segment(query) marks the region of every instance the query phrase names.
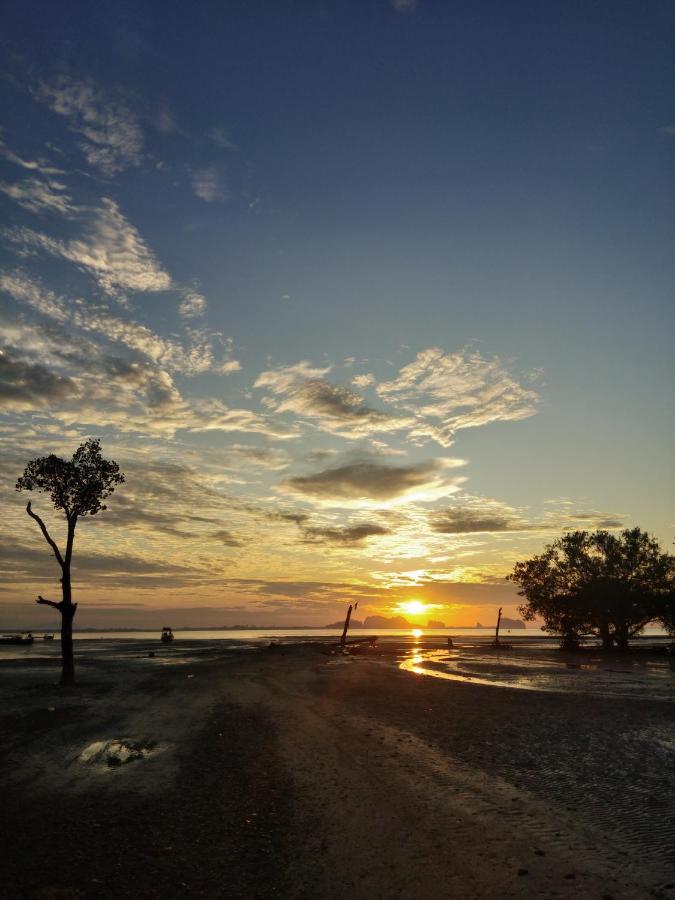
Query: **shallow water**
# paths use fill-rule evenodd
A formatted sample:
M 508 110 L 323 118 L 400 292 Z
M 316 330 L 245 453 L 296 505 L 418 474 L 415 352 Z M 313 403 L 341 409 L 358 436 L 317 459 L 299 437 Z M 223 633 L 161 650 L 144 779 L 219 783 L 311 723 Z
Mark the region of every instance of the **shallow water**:
M 533 691 L 565 693 L 578 693 L 619 698 L 641 698 L 675 703 L 675 659 L 663 656 L 621 656 L 607 657 L 591 651 L 580 653 L 556 653 L 519 652 L 517 648 L 505 652 L 483 651 L 477 647 L 448 651 L 411 648 L 400 662 L 400 668 L 414 674 L 465 683 Z

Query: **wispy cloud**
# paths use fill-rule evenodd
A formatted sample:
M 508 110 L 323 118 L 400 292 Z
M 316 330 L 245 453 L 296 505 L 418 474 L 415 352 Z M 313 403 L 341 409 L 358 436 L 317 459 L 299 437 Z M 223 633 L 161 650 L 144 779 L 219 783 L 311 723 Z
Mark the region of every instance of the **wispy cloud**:
M 205 297 L 197 291 L 193 289 L 184 289 L 178 309 L 180 316 L 185 319 L 190 319 L 202 317 L 205 313 L 207 308 L 207 302 Z
M 210 165 L 194 170 L 191 174 L 191 181 L 194 194 L 200 199 L 208 203 L 221 202 L 227 199 L 229 195 L 224 179 L 224 174 L 220 166 L 214 165 Z
M 41 251 L 67 260 L 89 271 L 106 293 L 116 297 L 122 291 L 141 292 L 155 292 L 169 289 L 172 285 L 171 278 L 158 261 L 135 227 L 127 220 L 114 200 L 103 197 L 99 206 L 87 210 L 80 237 L 65 240 L 53 238 L 45 234 L 26 227 L 13 228 L 5 231 L 5 235 L 21 252 L 28 253 Z
M 477 351 L 465 350 L 448 354 L 438 348 L 431 348 L 419 353 L 413 362 L 403 367 L 396 378 L 379 384 L 376 389 L 379 396 L 402 409 L 415 413 L 420 421 L 410 433 L 413 438 L 431 438 L 444 446 L 452 445 L 456 431 L 463 428 L 476 427 L 499 421 L 511 421 L 523 419 L 535 414 L 538 408 L 539 398 L 535 390 L 520 383 L 498 357 L 485 358 Z
M 143 137 L 138 117 L 119 92 L 104 90 L 91 79 L 80 79 L 64 75 L 49 83 L 44 81 L 34 92 L 35 99 L 44 103 L 54 112 L 67 118 L 71 129 L 84 137 L 81 148 L 88 162 L 107 176 L 113 176 L 127 168 L 141 164 L 143 152 Z
M 376 523 L 365 522 L 341 527 L 303 527 L 303 534 L 306 542 L 324 544 L 335 546 L 354 547 L 362 546 L 367 539 L 374 537 L 378 537 L 390 534 L 390 529 Z
M 396 11 L 404 13 L 413 11 L 417 5 L 417 0 L 390 0 L 391 4 Z
M 54 166 L 48 161 L 44 159 L 31 160 L 22 157 L 14 151 L 0 138 L 0 156 L 12 163 L 31 172 L 37 173 L 46 177 L 64 175 L 64 170 Z
M 77 210 L 66 190 L 66 186 L 60 182 L 52 180 L 44 181 L 38 178 L 29 178 L 15 183 L 0 182 L 0 190 L 22 207 L 34 213 L 51 212 L 67 217 L 73 216 Z
M 361 397 L 347 387 L 331 384 L 322 377 L 330 371 L 330 367 L 318 368 L 304 360 L 296 364 L 262 372 L 255 381 L 254 387 L 267 389 L 270 393 L 262 402 L 279 413 L 291 413 L 300 417 L 310 419 L 323 430 L 351 439 L 358 439 L 375 433 L 399 430 L 412 423 L 410 418 L 401 418 L 369 407 Z
M 526 510 L 514 508 L 495 500 L 469 495 L 459 495 L 454 506 L 434 511 L 429 517 L 429 524 L 433 532 L 446 535 L 496 534 L 526 532 L 556 532 L 580 529 L 615 529 L 623 526 L 623 517 L 614 513 L 571 509 L 564 505 L 557 505 L 539 516 L 534 516 Z

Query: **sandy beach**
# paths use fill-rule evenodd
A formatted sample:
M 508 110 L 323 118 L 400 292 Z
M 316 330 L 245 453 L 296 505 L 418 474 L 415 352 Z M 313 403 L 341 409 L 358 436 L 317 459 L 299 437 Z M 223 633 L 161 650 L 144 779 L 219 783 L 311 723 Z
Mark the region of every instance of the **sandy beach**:
M 344 658 L 324 655 L 315 644 L 239 653 L 198 642 L 178 641 L 169 649 L 139 641 L 80 642 L 77 687 L 59 689 L 57 657 L 27 657 L 0 663 L 3 846 L 2 896 L 16 898 L 160 897 L 417 898 L 634 898 L 675 896 L 675 831 L 672 810 L 675 782 L 675 706 L 666 699 L 523 690 L 444 680 L 400 670 L 401 647 Z

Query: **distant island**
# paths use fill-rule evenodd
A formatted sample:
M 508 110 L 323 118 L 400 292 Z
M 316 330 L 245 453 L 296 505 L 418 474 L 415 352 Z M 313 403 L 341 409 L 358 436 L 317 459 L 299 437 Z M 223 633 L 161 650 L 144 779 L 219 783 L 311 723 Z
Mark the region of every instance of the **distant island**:
M 502 616 L 501 621 L 501 627 L 508 629 L 525 629 L 526 627 L 525 622 L 519 619 L 514 619 Z M 480 629 L 487 628 L 492 629 L 496 627 L 493 625 L 485 626 L 478 622 L 474 625 L 476 629 Z
M 415 627 L 415 625 L 402 616 L 390 617 L 376 615 L 368 617 L 364 620 L 350 619 L 350 629 L 405 629 Z M 526 629 L 526 624 L 521 620 L 501 616 L 501 627 L 505 629 Z M 447 626 L 442 621 L 430 619 L 425 627 L 429 629 L 440 629 L 451 628 L 454 626 Z M 332 629 L 344 627 L 344 619 L 329 624 L 323 627 Z M 485 626 L 478 621 L 474 627 L 478 629 L 495 629 L 494 625 Z
M 412 627 L 410 623 L 402 616 L 389 617 L 375 615 L 366 617 L 364 621 L 353 619 L 350 620 L 350 628 L 387 629 L 385 628 L 399 629 Z M 342 628 L 344 625 L 344 619 L 324 626 L 327 628 Z

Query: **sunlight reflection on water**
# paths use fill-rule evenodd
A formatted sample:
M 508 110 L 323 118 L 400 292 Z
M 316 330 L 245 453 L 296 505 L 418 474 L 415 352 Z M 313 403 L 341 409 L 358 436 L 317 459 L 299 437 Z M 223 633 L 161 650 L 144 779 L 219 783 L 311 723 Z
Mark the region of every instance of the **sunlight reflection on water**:
M 565 693 L 583 693 L 601 696 L 642 698 L 675 703 L 675 671 L 672 660 L 661 658 L 604 659 L 599 656 L 579 662 L 533 655 L 519 656 L 512 652 L 501 654 L 467 650 L 449 652 L 445 650 L 423 650 L 414 647 L 399 665 L 402 670 L 416 674 L 452 681 L 496 687 L 535 691 Z

